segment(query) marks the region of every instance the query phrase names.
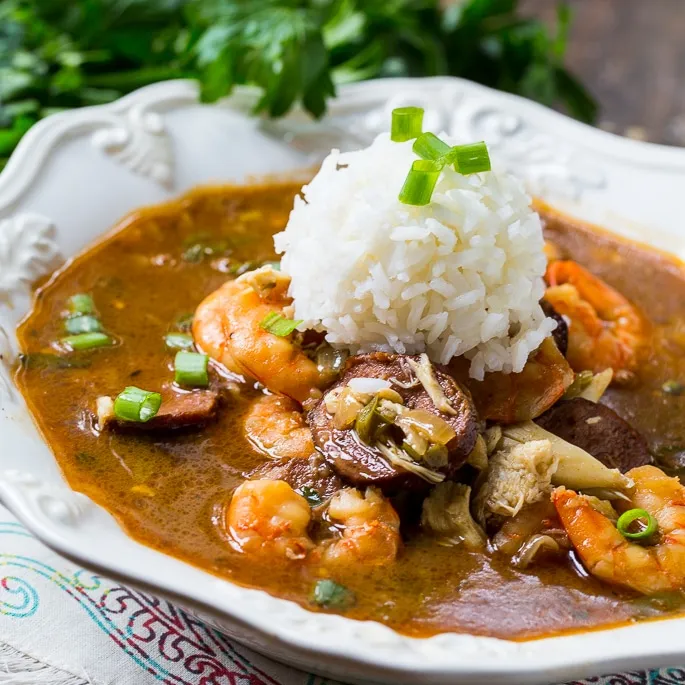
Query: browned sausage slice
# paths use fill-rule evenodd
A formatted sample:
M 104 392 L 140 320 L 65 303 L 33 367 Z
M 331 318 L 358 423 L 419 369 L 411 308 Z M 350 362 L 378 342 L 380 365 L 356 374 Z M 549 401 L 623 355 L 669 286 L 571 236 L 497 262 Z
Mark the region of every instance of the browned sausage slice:
M 143 431 L 165 431 L 202 426 L 216 418 L 221 398 L 217 392 L 210 390 L 198 390 L 182 394 L 176 393 L 165 394 L 158 413 L 149 421 L 141 423 L 112 419 L 112 426 L 122 430 Z
M 273 462 L 268 462 L 262 465 L 249 474 L 250 479 L 261 479 L 282 480 L 288 483 L 293 489 L 306 495 L 312 490 L 322 501 L 332 496 L 335 492 L 343 487 L 342 482 L 329 465 L 321 454 L 317 453 L 305 459 L 298 458 L 284 459 Z
M 442 471 L 448 476 L 454 473 L 464 462 L 474 447 L 477 436 L 478 421 L 476 411 L 469 395 L 448 375 L 439 367 L 434 367 L 436 378 L 456 414 L 450 415 L 439 412 L 420 382 L 408 387 L 401 386 L 411 384 L 415 379 L 405 356 L 381 353 L 352 356 L 348 361 L 341 378 L 328 392 L 344 386 L 353 378 L 377 378 L 391 381 L 393 389 L 402 396 L 405 406 L 411 409 L 423 409 L 440 417 L 452 426 L 457 436 L 447 445 L 449 463 Z M 334 427 L 332 418 L 326 410 L 325 396 L 310 413 L 307 420 L 312 429 L 315 443 L 341 478 L 357 486 L 374 485 L 391 494 L 406 489 L 414 489 L 423 487 L 427 484 L 416 474 L 389 463 L 377 448 L 362 443 L 353 429 L 340 430 Z
M 627 472 L 632 468 L 652 463 L 652 459 L 644 438 L 623 419 L 610 408 L 602 404 L 592 402 L 583 398 L 576 398 L 559 402 L 535 420 L 542 428 L 583 449 L 609 467 L 618 469 L 622 472 Z

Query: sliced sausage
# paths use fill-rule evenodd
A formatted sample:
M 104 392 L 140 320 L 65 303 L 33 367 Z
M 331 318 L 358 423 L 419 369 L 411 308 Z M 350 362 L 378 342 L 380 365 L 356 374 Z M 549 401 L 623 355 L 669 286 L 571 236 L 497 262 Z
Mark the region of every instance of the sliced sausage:
M 455 415 L 444 414 L 439 411 L 421 384 L 416 381 L 406 356 L 381 353 L 352 356 L 347 362 L 341 378 L 328 392 L 344 386 L 353 378 L 378 378 L 390 381 L 393 388 L 402 396 L 405 406 L 411 409 L 422 409 L 439 416 L 451 425 L 457 436 L 447 445 L 449 464 L 442 470 L 448 476 L 452 474 L 463 464 L 475 445 L 478 427 L 477 414 L 469 394 L 460 387 L 454 379 L 438 367 L 434 367 L 436 378 L 451 405 L 456 411 Z M 353 429 L 340 430 L 334 427 L 332 418 L 326 410 L 325 396 L 310 413 L 307 420 L 312 429 L 315 443 L 340 477 L 356 486 L 377 485 L 390 494 L 406 489 L 422 488 L 427 484 L 419 475 L 389 463 L 377 448 L 362 443 Z
M 329 465 L 321 454 L 317 453 L 307 458 L 293 458 L 280 460 L 263 464 L 248 475 L 250 479 L 261 479 L 282 480 L 286 482 L 295 490 L 307 494 L 307 489 L 316 493 L 321 500 L 327 499 L 343 487 L 343 483 Z
M 612 409 L 602 404 L 592 402 L 583 398 L 576 398 L 559 402 L 535 420 L 542 428 L 583 449 L 609 467 L 619 469 L 622 473 L 636 467 L 651 463 L 652 459 L 645 439 Z
M 540 304 L 546 316 L 553 319 L 557 322 L 557 328 L 553 331 L 552 336 L 558 348 L 562 355 L 566 356 L 568 345 L 568 324 L 561 314 L 558 313 L 550 302 L 544 299 L 541 299 Z
M 141 422 L 121 421 L 115 418 L 108 421 L 113 427 L 124 430 L 147 431 L 165 431 L 202 426 L 216 418 L 221 398 L 217 392 L 210 390 L 197 390 L 187 393 L 173 393 L 163 396 L 163 401 L 157 414 L 147 422 Z

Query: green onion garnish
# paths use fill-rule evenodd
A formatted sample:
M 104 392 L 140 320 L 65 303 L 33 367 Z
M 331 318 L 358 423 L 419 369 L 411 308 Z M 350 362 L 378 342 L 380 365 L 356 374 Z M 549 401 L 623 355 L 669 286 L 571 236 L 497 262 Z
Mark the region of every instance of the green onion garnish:
M 164 339 L 167 347 L 171 349 L 190 350 L 193 348 L 194 342 L 192 335 L 185 333 L 172 332 L 166 335 Z
M 303 323 L 303 320 L 292 320 L 284 317 L 276 312 L 269 312 L 260 323 L 260 327 L 268 332 L 280 337 L 285 337 L 293 333 L 300 324 Z
M 433 191 L 440 175 L 442 169 L 442 165 L 434 161 L 422 160 L 417 160 L 413 162 L 411 169 L 399 194 L 399 200 L 401 203 L 415 206 L 423 206 L 430 203 Z
M 636 508 L 627 511 L 620 516 L 617 521 L 616 526 L 619 532 L 625 537 L 631 540 L 640 541 L 646 541 L 654 535 L 658 529 L 658 524 L 656 520 L 650 513 L 643 509 Z M 641 523 L 641 529 L 634 532 L 630 530 L 631 525 L 637 521 Z
M 174 363 L 175 371 L 175 380 L 178 384 L 197 387 L 205 387 L 209 384 L 208 365 L 209 355 L 194 352 L 180 351 L 176 354 Z
M 421 134 L 422 130 L 424 111 L 422 108 L 414 107 L 403 107 L 392 110 L 391 140 L 395 142 L 404 142 L 415 138 Z
M 87 294 L 77 294 L 70 297 L 68 301 L 68 307 L 71 314 L 76 315 L 91 314 L 95 313 L 95 308 L 93 300 L 91 296 Z
M 68 333 L 74 335 L 84 333 L 98 332 L 102 331 L 102 327 L 98 319 L 92 315 L 77 315 L 65 320 L 65 328 Z
M 344 586 L 332 580 L 326 579 L 317 581 L 312 592 L 311 601 L 315 604 L 324 608 L 333 608 L 342 609 L 347 607 L 354 603 L 355 599 L 354 594 Z
M 86 350 L 111 345 L 113 340 L 107 335 L 100 332 L 88 332 L 69 336 L 61 338 L 61 343 L 73 350 Z
M 448 161 L 454 164 L 455 171 L 463 175 L 491 171 L 491 163 L 487 147 L 484 141 L 480 142 L 457 146 L 452 149 L 447 156 Z
M 116 417 L 121 420 L 136 422 L 146 422 L 153 418 L 157 413 L 161 405 L 162 398 L 160 393 L 148 391 L 132 386 L 128 386 L 117 396 L 114 402 L 114 412 Z
M 678 396 L 685 393 L 685 385 L 675 380 L 671 379 L 662 384 L 662 391 L 666 394 Z
M 412 148 L 413 152 L 423 159 L 436 161 L 439 160 L 451 152 L 452 148 L 446 143 L 432 133 L 427 132 L 421 134 L 414 143 Z

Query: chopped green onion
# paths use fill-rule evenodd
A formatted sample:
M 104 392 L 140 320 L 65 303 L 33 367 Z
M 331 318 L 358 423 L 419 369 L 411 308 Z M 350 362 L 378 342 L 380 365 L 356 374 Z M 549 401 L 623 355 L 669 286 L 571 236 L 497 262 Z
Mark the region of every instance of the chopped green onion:
M 209 355 L 194 352 L 180 351 L 176 354 L 174 363 L 175 371 L 175 381 L 182 385 L 200 387 L 205 387 L 209 384 L 208 365 Z
M 658 524 L 656 520 L 650 513 L 643 509 L 636 508 L 627 511 L 620 516 L 617 521 L 616 526 L 619 532 L 625 537 L 631 540 L 640 541 L 647 541 L 658 531 Z M 636 522 L 641 522 L 641 529 L 633 533 L 630 529 L 631 525 Z
M 311 507 L 315 507 L 322 503 L 323 499 L 315 489 L 309 486 L 302 486 L 299 490 L 301 495 L 305 498 Z
M 395 142 L 404 142 L 415 138 L 421 134 L 422 130 L 424 111 L 422 108 L 414 107 L 403 107 L 392 110 L 391 140 Z
M 662 384 L 662 391 L 667 394 L 677 396 L 682 395 L 685 391 L 685 385 L 675 380 L 669 380 Z
M 189 350 L 193 348 L 194 342 L 192 335 L 185 333 L 172 332 L 165 336 L 165 343 L 168 348 L 173 349 Z
M 73 350 L 86 350 L 111 345 L 113 340 L 107 335 L 100 332 L 89 332 L 68 336 L 61 339 L 61 343 Z
M 102 331 L 102 327 L 99 321 L 95 316 L 89 315 L 79 315 L 67 319 L 65 322 L 65 328 L 68 333 L 74 335 L 84 333 L 98 332 Z
M 412 167 L 399 194 L 399 200 L 401 203 L 415 206 L 423 206 L 429 204 L 436 184 L 442 170 L 442 165 L 434 161 L 420 160 L 413 161 Z
M 451 152 L 452 148 L 446 143 L 432 133 L 427 132 L 420 135 L 413 144 L 413 152 L 423 159 L 435 161 L 439 160 Z
M 312 592 L 311 601 L 315 604 L 324 608 L 344 609 L 354 603 L 355 597 L 353 593 L 344 586 L 332 580 L 326 579 L 317 581 Z
M 68 306 L 69 310 L 72 315 L 78 315 L 91 314 L 95 313 L 95 308 L 93 300 L 91 296 L 87 294 L 77 294 L 70 297 L 68 301 Z
M 115 398 L 114 405 L 114 412 L 117 419 L 134 422 L 146 422 L 153 418 L 157 413 L 161 405 L 162 398 L 160 393 L 144 390 L 134 386 L 128 386 Z
M 481 141 L 476 143 L 457 146 L 453 148 L 447 156 L 449 162 L 454 164 L 455 171 L 463 175 L 491 171 L 491 163 L 486 143 Z
M 303 323 L 303 320 L 292 320 L 284 317 L 276 312 L 269 312 L 260 323 L 260 327 L 268 332 L 280 337 L 285 337 L 293 333 L 300 324 Z

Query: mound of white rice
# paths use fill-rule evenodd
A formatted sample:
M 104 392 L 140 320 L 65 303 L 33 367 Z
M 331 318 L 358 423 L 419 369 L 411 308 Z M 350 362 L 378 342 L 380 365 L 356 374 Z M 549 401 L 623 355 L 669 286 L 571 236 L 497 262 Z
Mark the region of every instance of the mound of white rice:
M 411 354 L 426 351 L 434 362 L 447 363 L 453 356 L 464 355 L 471 360 L 470 376 L 482 380 L 485 371 L 521 372 L 528 357 L 555 328 L 555 322 L 544 315 L 538 302 L 544 293 L 543 275 L 546 267 L 541 224 L 519 179 L 494 168 L 492 172 L 463 176 L 446 167 L 428 206 L 414 207 L 400 203 L 397 196 L 415 158 L 411 142 L 395 143 L 384 133 L 364 150 L 342 154 L 335 150 L 325 160 L 319 172 L 296 201 L 285 231 L 275 237 L 276 250 L 283 255 L 280 268 L 291 277 L 290 295 L 294 298 L 295 318 L 305 321 L 299 328 L 325 331 L 328 343 L 357 352 L 385 350 Z

